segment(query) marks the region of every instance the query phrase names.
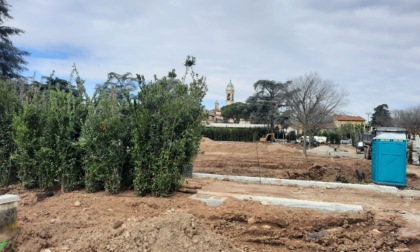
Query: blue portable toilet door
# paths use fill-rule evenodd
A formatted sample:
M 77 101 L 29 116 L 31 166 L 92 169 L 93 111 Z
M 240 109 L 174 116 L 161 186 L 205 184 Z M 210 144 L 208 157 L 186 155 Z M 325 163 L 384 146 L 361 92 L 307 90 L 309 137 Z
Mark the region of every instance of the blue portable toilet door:
M 389 142 L 385 141 L 375 141 L 374 143 L 372 156 L 373 155 L 376 157 L 372 157 L 373 164 L 372 175 L 372 180 L 377 183 L 384 184 L 400 186 L 406 186 L 406 142 L 402 142 L 392 141 Z

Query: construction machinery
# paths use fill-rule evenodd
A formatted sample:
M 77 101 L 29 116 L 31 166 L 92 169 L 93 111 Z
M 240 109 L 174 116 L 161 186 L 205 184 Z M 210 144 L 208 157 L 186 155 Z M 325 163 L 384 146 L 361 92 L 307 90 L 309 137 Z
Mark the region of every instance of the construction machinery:
M 372 157 L 372 142 L 373 138 L 380 135 L 380 134 L 387 133 L 402 134 L 405 138 L 407 134 L 407 130 L 403 128 L 395 127 L 377 127 L 379 128 L 374 128 L 370 131 L 364 134 L 363 137 L 363 144 L 364 158 L 370 160 Z
M 275 134 L 273 133 L 269 133 L 264 136 L 266 137 L 262 137 L 258 140 L 261 142 L 275 142 Z

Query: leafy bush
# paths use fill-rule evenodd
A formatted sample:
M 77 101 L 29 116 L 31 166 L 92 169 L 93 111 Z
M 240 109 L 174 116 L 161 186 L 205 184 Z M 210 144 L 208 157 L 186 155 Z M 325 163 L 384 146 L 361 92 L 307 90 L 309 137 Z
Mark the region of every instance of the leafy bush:
M 27 188 L 39 187 L 46 190 L 59 185 L 63 191 L 75 189 L 84 185 L 89 193 L 103 189 L 114 194 L 123 189 L 134 188 L 138 195 L 153 194 L 159 196 L 168 195 L 178 189 L 181 182 L 183 169 L 191 163 L 198 151 L 201 135 L 201 122 L 205 117 L 201 103 L 206 91 L 205 79 L 195 74 L 192 70 L 196 58 L 188 57 L 185 65 L 187 69 L 182 81 L 175 79 L 176 75 L 174 69 L 167 77 L 146 84 L 143 77 L 137 76 L 137 80 L 140 84 L 140 91 L 136 97 L 131 97 L 133 88 L 133 79 L 129 73 L 122 75 L 111 73 L 106 84 L 99 86 L 92 100 L 87 96 L 82 80 L 77 76 L 75 89 L 70 82 L 49 76 L 49 84 L 38 83 L 27 85 L 22 89 L 25 100 L 21 106 L 18 96 L 12 87 L 1 83 L 0 89 L 2 98 L 0 102 L 1 128 L 0 154 L 3 159 L 0 162 L 0 184 L 6 184 L 16 177 Z M 192 79 L 191 84 L 184 84 L 189 72 Z
M 26 100 L 23 107 L 23 112 L 15 116 L 14 121 L 14 133 L 13 137 L 17 147 L 13 157 L 16 162 L 18 170 L 18 177 L 23 186 L 30 188 L 38 186 L 43 189 L 47 189 L 55 185 L 59 181 L 62 191 L 74 189 L 83 185 L 83 173 L 80 165 L 81 151 L 77 147 L 77 143 L 85 113 L 85 111 L 80 91 L 76 96 L 71 88 L 61 88 L 59 83 L 53 90 L 50 85 L 44 90 L 31 93 L 31 96 L 26 96 Z M 76 81 L 81 91 L 83 85 L 82 80 L 78 77 Z
M 137 98 L 132 106 L 134 137 L 134 151 L 133 155 L 135 168 L 134 188 L 139 196 L 151 193 L 157 196 L 166 196 L 178 189 L 182 178 L 182 171 L 192 160 L 198 151 L 201 135 L 201 121 L 205 118 L 203 107 L 201 103 L 206 91 L 205 78 L 195 79 L 196 75 L 191 70 L 192 81 L 189 85 L 175 79 L 176 74 L 172 71 L 169 78 L 157 79 L 153 82 L 145 84 L 143 77 L 138 76 L 140 83 L 140 91 Z M 194 63 L 195 58 L 187 58 L 186 66 L 188 71 Z
M 122 175 L 124 166 L 126 164 L 129 153 L 129 147 L 127 141 L 131 135 L 129 116 L 124 114 L 124 104 L 121 99 L 117 99 L 115 95 L 115 88 L 110 93 L 108 89 L 104 88 L 99 91 L 89 105 L 88 114 L 86 121 L 83 127 L 80 143 L 83 147 L 85 151 L 84 165 L 85 171 L 85 183 L 87 192 L 94 192 L 99 190 L 104 187 L 106 191 L 114 194 L 119 192 L 121 188 Z
M 336 130 L 334 131 L 326 131 L 318 132 L 316 135 L 324 136 L 327 137 L 327 141 L 331 144 L 339 144 L 341 140 L 340 134 L 336 132 L 338 131 Z
M 27 188 L 32 188 L 38 186 L 37 170 L 39 166 L 36 157 L 37 151 L 41 149 L 40 140 L 42 135 L 41 114 L 38 104 L 38 97 L 36 94 L 30 103 L 27 96 L 23 108 L 23 112 L 14 117 L 13 124 L 14 131 L 13 134 L 13 138 L 16 145 L 16 149 L 13 155 L 13 159 L 16 163 L 18 171 L 17 172 L 17 176 L 22 185 Z
M 45 100 L 41 116 L 42 134 L 40 141 L 41 148 L 37 152 L 36 158 L 39 164 L 38 171 L 39 186 L 45 189 L 53 186 L 55 180 L 59 180 L 61 184 L 62 190 L 70 190 L 81 185 L 82 171 L 78 160 L 80 156 L 76 147 L 77 137 L 80 133 L 79 131 L 82 112 L 84 108 L 80 101 L 72 93 L 61 90 L 57 87 L 56 89 L 48 90 L 44 95 Z
M 16 171 L 12 163 L 12 155 L 15 150 L 15 145 L 12 138 L 13 134 L 13 118 L 20 112 L 22 107 L 15 89 L 14 84 L 10 81 L 0 80 L 0 186 L 8 185 L 9 183 L 13 181 L 16 176 Z

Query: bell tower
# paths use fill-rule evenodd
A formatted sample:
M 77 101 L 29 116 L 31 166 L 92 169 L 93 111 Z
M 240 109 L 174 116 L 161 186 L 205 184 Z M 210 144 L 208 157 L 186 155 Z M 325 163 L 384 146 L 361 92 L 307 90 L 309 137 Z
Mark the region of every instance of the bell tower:
M 214 105 L 214 110 L 221 110 L 219 108 L 219 104 L 217 100 Z
M 230 79 L 228 86 L 227 84 L 226 93 L 226 105 L 230 105 L 230 104 L 234 103 L 234 87 Z

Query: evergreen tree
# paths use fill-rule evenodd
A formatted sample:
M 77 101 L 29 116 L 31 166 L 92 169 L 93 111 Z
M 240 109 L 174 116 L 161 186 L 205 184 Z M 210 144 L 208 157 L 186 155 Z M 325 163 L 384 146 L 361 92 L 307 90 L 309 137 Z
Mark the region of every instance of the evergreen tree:
M 128 94 L 136 90 L 138 84 L 137 79 L 136 77 L 132 77 L 132 74 L 128 72 L 124 74 L 119 74 L 114 72 L 110 72 L 109 74 L 108 72 L 108 80 L 103 84 L 99 84 L 96 86 L 96 90 L 98 93 L 103 92 L 110 94 L 112 89 L 114 90 L 116 98 L 120 100 L 120 102 L 124 102 L 125 100 L 125 95 L 128 91 Z
M 23 31 L 23 30 L 16 28 L 5 26 L 2 24 L 8 19 L 12 19 L 12 17 L 9 13 L 9 5 L 6 0 L 0 0 L 0 69 L 0 73 L 2 78 L 19 78 L 22 71 L 26 70 L 25 65 L 28 63 L 24 60 L 24 56 L 28 56 L 30 54 L 15 47 L 9 37 L 15 35 L 20 35 Z
M 254 88 L 256 93 L 248 98 L 246 102 L 248 106 L 247 107 L 247 113 L 250 119 L 254 123 L 265 123 L 271 126 L 271 132 L 274 132 L 275 124 L 284 122 L 284 115 L 280 112 L 279 108 L 285 107 L 286 103 L 286 99 L 288 94 L 288 89 L 291 84 L 291 80 L 283 83 L 271 80 L 260 80 L 254 83 Z
M 230 105 L 222 107 L 221 110 L 222 116 L 226 121 L 230 119 L 234 119 L 234 123 L 239 123 L 241 118 L 247 119 L 246 110 L 246 104 L 239 102 L 237 102 Z
M 390 113 L 388 109 L 388 105 L 387 104 L 383 104 L 378 106 L 373 110 L 375 111 L 372 116 L 371 126 L 383 127 L 392 126 L 392 119 Z

